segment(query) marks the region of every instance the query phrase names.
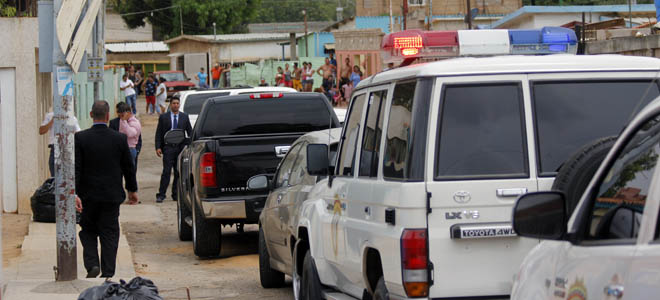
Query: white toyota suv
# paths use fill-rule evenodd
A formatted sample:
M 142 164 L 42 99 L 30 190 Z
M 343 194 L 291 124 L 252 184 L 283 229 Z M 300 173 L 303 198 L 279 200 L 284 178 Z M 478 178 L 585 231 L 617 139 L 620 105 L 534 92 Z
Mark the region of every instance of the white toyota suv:
M 658 218 L 660 207 L 660 169 L 657 164 L 660 153 L 660 97 L 641 111 L 620 136 L 586 189 L 572 217 L 567 213 L 565 195 L 556 191 L 549 191 L 526 194 L 517 201 L 513 216 L 514 227 L 520 235 L 535 238 L 547 239 L 531 251 L 524 260 L 516 277 L 511 299 L 520 300 L 582 299 L 656 299 L 660 293 L 660 223 Z
M 302 206 L 293 245 L 295 278 L 300 277 L 300 290 L 294 293 L 304 299 L 338 299 L 372 297 L 376 299 L 443 298 L 510 295 L 514 276 L 523 258 L 540 240 L 518 237 L 511 226 L 511 212 L 516 198 L 524 193 L 551 189 L 556 172 L 584 145 L 619 133 L 633 114 L 660 94 L 656 78 L 660 69 L 660 59 L 611 55 L 597 56 L 551 55 L 547 56 L 507 56 L 483 58 L 459 58 L 389 70 L 363 80 L 354 92 L 343 129 L 335 167 L 329 171 L 327 145 L 307 145 L 307 168 L 310 175 L 331 175 L 316 184 Z

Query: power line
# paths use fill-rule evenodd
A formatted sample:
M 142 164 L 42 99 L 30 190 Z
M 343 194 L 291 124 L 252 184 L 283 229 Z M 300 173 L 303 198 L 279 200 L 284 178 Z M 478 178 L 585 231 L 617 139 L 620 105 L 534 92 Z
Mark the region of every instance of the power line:
M 140 14 L 153 12 L 158 11 L 165 10 L 173 8 L 179 8 L 179 6 L 178 6 L 174 5 L 176 6 L 172 6 L 161 8 L 155 9 L 142 11 L 120 14 L 120 16 L 135 15 Z

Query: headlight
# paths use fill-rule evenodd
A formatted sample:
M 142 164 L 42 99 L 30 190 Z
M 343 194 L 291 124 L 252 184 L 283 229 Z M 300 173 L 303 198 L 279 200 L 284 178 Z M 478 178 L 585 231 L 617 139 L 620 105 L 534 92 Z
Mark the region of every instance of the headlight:
M 172 91 L 175 89 L 173 87 L 169 87 L 168 90 L 168 91 Z

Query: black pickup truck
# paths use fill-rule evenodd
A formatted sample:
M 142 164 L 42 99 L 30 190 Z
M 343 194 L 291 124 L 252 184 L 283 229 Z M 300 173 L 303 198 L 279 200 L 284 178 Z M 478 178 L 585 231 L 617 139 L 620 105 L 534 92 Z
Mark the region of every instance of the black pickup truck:
M 208 99 L 203 106 L 191 137 L 191 142 L 178 157 L 179 181 L 177 212 L 178 233 L 181 240 L 193 240 L 195 255 L 202 257 L 216 256 L 220 254 L 221 244 L 221 229 L 223 225 L 237 225 L 237 230 L 241 233 L 244 224 L 256 224 L 267 197 L 267 191 L 252 191 L 247 188 L 247 181 L 253 176 L 261 174 L 274 174 L 279 163 L 295 140 L 307 132 L 339 127 L 340 123 L 324 95 L 317 93 L 263 93 L 220 97 Z

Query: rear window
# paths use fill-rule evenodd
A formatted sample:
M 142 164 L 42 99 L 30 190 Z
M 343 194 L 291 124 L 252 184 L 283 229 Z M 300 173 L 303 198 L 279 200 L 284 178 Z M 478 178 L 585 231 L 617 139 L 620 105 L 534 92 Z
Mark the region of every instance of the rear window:
M 229 92 L 224 92 L 220 93 L 213 93 L 193 94 L 188 96 L 184 104 L 183 111 L 188 114 L 199 114 L 205 101 L 210 98 L 220 96 L 225 96 L 229 95 Z
M 310 99 L 297 99 L 276 98 L 272 99 L 262 99 L 246 101 L 219 103 L 209 107 L 201 132 L 202 137 L 220 135 L 238 135 L 284 133 L 316 131 L 336 127 L 326 104 L 320 98 Z
M 604 80 L 605 81 L 571 81 L 533 82 L 532 89 L 536 128 L 538 135 L 538 146 L 539 172 L 541 176 L 554 176 L 561 166 L 570 156 L 584 145 L 604 137 L 618 135 L 633 114 L 637 112 L 659 95 L 658 85 L 651 80 L 621 81 Z

